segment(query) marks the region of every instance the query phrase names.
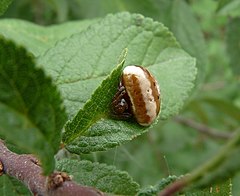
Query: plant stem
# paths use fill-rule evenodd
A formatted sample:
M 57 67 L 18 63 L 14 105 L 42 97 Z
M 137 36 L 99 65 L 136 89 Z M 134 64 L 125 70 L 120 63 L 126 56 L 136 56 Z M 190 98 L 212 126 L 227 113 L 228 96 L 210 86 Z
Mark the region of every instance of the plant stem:
M 60 195 L 81 195 L 96 196 L 103 195 L 103 193 L 91 187 L 82 186 L 77 184 L 71 180 L 69 176 L 63 172 L 54 172 L 49 176 L 44 176 L 42 169 L 38 161 L 34 156 L 30 155 L 22 154 L 24 155 L 19 155 L 10 151 L 4 144 L 4 143 L 0 138 L 0 162 L 3 167 L 3 173 L 13 177 L 25 184 L 34 195 L 49 195 L 47 196 L 55 195 L 53 196 Z
M 172 195 L 178 192 L 184 188 L 185 187 L 200 179 L 201 179 L 201 177 L 212 169 L 219 165 L 223 160 L 227 159 L 229 154 L 232 150 L 234 148 L 238 145 L 240 144 L 240 132 L 238 131 L 236 131 L 234 135 L 230 141 L 224 146 L 214 158 L 210 160 L 205 164 L 199 167 L 195 170 L 189 175 L 187 175 L 171 184 L 167 187 L 160 193 L 160 196 L 167 196 Z

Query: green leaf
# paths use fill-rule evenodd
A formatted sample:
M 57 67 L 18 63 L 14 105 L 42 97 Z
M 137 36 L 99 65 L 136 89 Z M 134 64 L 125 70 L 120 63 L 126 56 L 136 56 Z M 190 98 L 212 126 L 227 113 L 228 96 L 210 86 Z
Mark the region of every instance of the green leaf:
M 101 119 L 101 120 L 95 123 L 85 134 L 80 137 L 77 138 L 66 146 L 66 147 L 69 151 L 77 154 L 82 153 L 87 153 L 99 151 L 104 151 L 108 149 L 108 148 L 112 148 L 121 144 L 127 141 L 129 141 L 142 134 L 146 132 L 147 130 L 146 128 L 142 127 L 134 122 L 130 121 L 123 122 L 115 120 L 109 119 Z
M 232 103 L 232 102 L 224 100 L 225 99 L 209 98 L 204 98 L 199 100 L 200 101 L 202 101 L 206 103 L 215 108 L 216 108 L 217 111 L 234 119 L 239 122 L 240 122 L 240 108 L 239 108 Z
M 187 73 L 181 72 L 181 69 L 187 64 L 191 64 L 192 59 L 185 53 L 180 54 L 179 50 L 170 49 L 162 52 L 162 63 L 154 65 L 149 67 L 149 69 L 152 73 L 156 73 L 155 76 L 160 82 L 161 91 L 163 99 L 162 110 L 160 117 L 164 120 L 173 114 L 184 104 L 180 102 L 176 103 L 178 101 L 174 98 L 181 96 L 186 99 L 188 95 L 184 92 L 187 88 L 191 89 L 192 84 L 182 83 L 180 82 L 183 77 L 191 79 L 191 75 L 194 71 L 193 69 Z M 103 151 L 112 148 L 121 144 L 126 141 L 131 140 L 140 135 L 146 132 L 148 129 L 137 124 L 133 121 L 119 121 L 106 118 L 105 117 L 91 126 L 87 133 L 83 134 L 67 145 L 67 149 L 72 152 L 77 153 L 88 153 L 98 151 Z M 175 74 L 174 78 L 169 78 L 169 76 L 173 76 Z M 172 65 L 174 65 L 175 69 L 172 69 Z M 175 96 L 171 95 L 174 91 Z M 177 58 L 178 55 L 182 57 Z M 174 81 L 180 81 L 177 83 Z M 166 99 L 167 96 L 170 99 Z M 170 61 L 167 59 L 171 59 Z
M 26 187 L 19 181 L 6 175 L 4 175 L 0 177 L 0 195 L 3 196 L 30 196 L 32 195 Z
M 227 50 L 228 54 L 230 58 L 230 64 L 234 74 L 236 74 L 239 78 L 240 76 L 240 43 L 240 27 L 239 29 L 240 23 L 240 18 L 236 18 L 231 20 L 230 20 L 227 26 L 226 36 Z
M 184 49 L 192 56 L 197 58 L 197 63 L 198 73 L 196 82 L 197 84 L 201 84 L 204 80 L 207 69 L 207 52 L 206 47 L 200 25 L 197 21 L 193 14 L 191 9 L 185 1 L 179 0 L 174 0 L 172 6 L 171 14 L 172 14 L 171 18 L 172 18 L 171 22 L 170 27 L 177 39 L 180 43 L 183 48 Z
M 122 195 L 135 195 L 139 189 L 139 185 L 125 172 L 117 170 L 114 166 L 108 166 L 105 164 L 93 163 L 89 161 L 83 161 L 64 159 L 57 162 L 57 169 L 61 171 L 67 172 L 69 174 L 73 176 L 73 180 L 80 184 L 94 187 L 104 192 L 117 194 Z
M 180 0 L 130 0 L 107 0 L 103 1 L 95 0 L 87 1 L 89 0 L 76 0 L 79 7 L 76 14 L 83 18 L 87 18 L 102 17 L 109 13 L 115 13 L 124 11 L 128 11 L 132 13 L 139 13 L 158 21 L 161 22 L 171 30 L 174 34 L 184 50 L 197 59 L 197 63 L 198 73 L 197 77 L 196 84 L 201 84 L 205 78 L 207 70 L 207 49 L 203 34 L 200 25 L 198 21 L 192 12 L 192 8 L 184 1 Z M 81 10 L 79 13 L 79 9 Z
M 112 98 L 116 92 L 116 86 L 118 86 L 120 76 L 121 76 L 123 64 L 125 60 L 125 56 L 124 54 L 124 58 L 117 67 L 110 75 L 109 77 L 104 80 L 94 93 L 91 98 L 77 114 L 74 118 L 73 120 L 68 122 L 65 127 L 65 131 L 63 135 L 63 142 L 68 143 L 84 133 L 85 132 L 96 122 L 102 118 L 106 118 L 106 114 L 107 116 L 109 112 L 109 103 L 111 103 Z
M 220 15 L 223 15 L 235 17 L 240 16 L 240 1 L 238 0 L 220 0 L 218 6 L 217 10 Z
M 137 14 L 122 13 L 114 15 L 110 15 L 98 23 L 96 23 L 86 30 L 58 43 L 55 47 L 51 49 L 43 56 L 39 58 L 39 64 L 45 65 L 44 68 L 53 78 L 62 93 L 69 117 L 72 118 L 84 105 L 88 100 L 88 103 L 95 100 L 89 100 L 94 91 L 115 66 L 119 55 L 124 48 L 128 47 L 128 54 L 125 65 L 130 65 L 135 64 L 144 66 L 149 68 L 160 84 L 162 101 L 161 118 L 165 119 L 179 112 L 188 96 L 188 94 L 194 85 L 193 84 L 196 74 L 195 60 L 182 50 L 171 33 L 162 24 Z M 118 145 L 124 141 L 131 140 L 137 136 L 147 131 L 147 127 L 141 127 L 134 122 L 112 120 L 108 116 L 100 115 L 102 119 L 98 121 L 91 121 L 88 130 L 72 130 L 70 134 L 64 140 L 68 142 L 81 133 L 81 137 L 77 138 L 73 145 L 71 149 L 75 146 L 75 153 L 96 151 L 104 149 Z M 110 104 L 111 96 L 106 99 L 104 92 L 96 90 L 96 97 L 103 97 L 102 102 Z M 113 85 L 106 93 L 110 95 L 115 93 L 117 89 L 116 84 L 115 89 Z M 93 107 L 89 112 L 95 111 Z M 99 119 L 99 115 L 93 119 Z M 105 108 L 103 113 L 108 112 Z M 105 83 L 110 82 L 109 78 Z M 72 136 L 71 133 L 78 133 Z M 120 76 L 120 72 L 116 75 Z M 72 125 L 71 129 L 75 128 Z M 102 93 L 97 95 L 98 92 Z M 81 149 L 83 147 L 87 148 Z
M 82 18 L 87 18 L 104 17 L 106 14 L 111 13 L 115 13 L 124 11 L 128 11 L 132 13 L 140 13 L 144 15 L 155 19 L 159 15 L 157 7 L 158 5 L 157 3 L 151 0 L 146 0 L 142 1 L 134 0 L 128 1 L 130 0 L 107 0 L 103 1 L 93 0 L 90 1 L 86 0 L 76 0 L 77 5 L 79 9 L 76 9 L 75 14 L 76 15 Z M 160 0 L 159 3 L 164 4 Z
M 220 135 L 222 134 L 228 137 L 229 136 L 230 137 L 233 132 L 239 128 L 240 116 L 240 107 L 230 99 L 228 100 L 224 98 L 218 96 L 218 94 L 216 97 L 216 91 L 212 91 L 212 96 L 210 96 L 210 91 L 206 93 L 204 93 L 194 100 L 189 104 L 187 109 L 193 111 L 193 115 L 191 115 L 191 118 L 200 119 L 201 122 L 208 125 L 208 126 L 213 127 L 213 132 L 219 133 Z M 236 93 L 237 83 L 234 88 L 234 94 Z M 223 89 L 220 89 L 221 93 L 223 93 Z M 227 85 L 227 89 L 229 89 L 229 85 Z M 221 122 L 223 123 L 218 123 Z
M 156 195 L 168 185 L 173 182 L 177 179 L 179 178 L 176 176 L 169 176 L 166 178 L 164 178 L 157 183 L 156 185 L 145 188 L 139 191 L 137 195 L 140 196 L 151 196 Z
M 62 105 L 59 93 L 50 79 L 45 76 L 43 71 L 34 67 L 35 63 L 33 58 L 24 48 L 17 46 L 12 42 L 0 38 L 0 121 L 0 133 L 1 137 L 14 144 L 26 152 L 35 154 L 40 158 L 46 174 L 54 169 L 54 153 L 58 150 L 60 143 L 61 130 L 66 119 L 66 115 Z
M 218 2 L 217 11 L 221 10 L 223 8 L 233 0 L 219 0 Z
M 218 11 L 228 4 L 232 1 L 234 0 L 219 0 L 218 2 L 217 11 Z
M 1 0 L 0 3 L 0 15 L 1 15 L 6 11 L 8 7 L 12 2 L 12 0 Z
M 0 33 L 5 37 L 10 39 L 23 46 L 31 52 L 36 56 L 38 56 L 42 54 L 50 48 L 54 46 L 56 42 L 72 35 L 80 32 L 87 28 L 91 24 L 97 20 L 88 20 L 73 22 L 69 22 L 58 25 L 54 25 L 47 27 L 40 26 L 33 23 L 17 19 L 2 19 L 0 22 Z

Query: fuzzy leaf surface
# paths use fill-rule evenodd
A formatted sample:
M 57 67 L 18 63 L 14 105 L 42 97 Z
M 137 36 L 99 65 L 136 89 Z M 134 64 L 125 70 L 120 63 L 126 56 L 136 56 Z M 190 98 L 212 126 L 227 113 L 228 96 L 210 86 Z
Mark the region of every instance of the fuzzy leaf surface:
M 199 20 L 197 20 L 189 4 L 184 1 L 180 0 L 149 0 L 145 1 L 133 0 L 107 0 L 103 1 L 95 0 L 78 0 L 78 4 L 80 8 L 80 16 L 86 18 L 102 17 L 109 13 L 116 13 L 124 11 L 128 11 L 132 13 L 139 13 L 145 16 L 150 17 L 162 23 L 170 29 L 173 33 L 184 50 L 197 59 L 197 63 L 198 73 L 196 83 L 197 85 L 202 83 L 205 77 L 207 69 L 207 49 L 203 34 L 200 25 Z
M 13 42 L 0 38 L 0 121 L 0 136 L 15 145 L 20 149 L 26 152 L 36 154 L 40 159 L 43 165 L 44 171 L 47 173 L 53 170 L 54 166 L 54 160 L 53 156 L 58 150 L 60 143 L 61 130 L 66 120 L 66 116 L 59 93 L 56 88 L 52 83 L 51 79 L 46 77 L 44 73 L 41 69 L 35 68 L 35 63 L 33 57 L 23 48 L 15 45 Z
M 104 192 L 117 194 L 120 195 L 135 195 L 139 189 L 139 185 L 125 172 L 117 170 L 114 166 L 108 166 L 105 164 L 96 163 L 98 162 L 93 163 L 89 161 L 83 161 L 64 159 L 57 162 L 57 169 L 61 171 L 67 172 L 69 174 L 73 176 L 73 180 L 82 185 L 92 186 Z
M 166 178 L 164 178 L 157 183 L 156 185 L 145 188 L 139 191 L 137 195 L 140 196 L 152 196 L 156 195 L 168 185 L 178 179 L 178 177 L 176 176 L 169 176 Z
M 148 68 L 156 78 L 160 84 L 162 103 L 161 113 L 160 118 L 165 119 L 176 114 L 182 107 L 190 91 L 193 87 L 196 74 L 195 60 L 182 50 L 174 37 L 170 31 L 160 23 L 156 22 L 149 18 L 145 18 L 138 14 L 120 13 L 115 15 L 110 15 L 79 34 L 76 34 L 70 38 L 59 42 L 55 47 L 51 49 L 44 55 L 39 58 L 39 62 L 52 77 L 59 88 L 63 96 L 65 105 L 70 119 L 77 114 L 100 84 L 113 69 L 116 64 L 119 55 L 123 49 L 128 48 L 128 54 L 124 66 L 135 64 L 144 66 Z M 85 131 L 79 130 L 71 131 L 81 133 L 81 137 L 72 140 L 75 136 L 69 136 L 70 140 L 65 138 L 65 142 L 69 145 L 68 149 L 76 153 L 85 153 L 108 148 L 113 147 L 144 133 L 149 128 L 141 127 L 132 121 L 128 122 L 110 119 L 109 116 L 105 117 L 102 114 L 102 118 L 97 121 L 92 121 L 89 129 Z M 115 93 L 117 89 L 117 84 L 116 87 L 108 90 Z M 105 96 L 103 94 L 97 96 Z
M 58 25 L 54 25 L 46 27 L 42 26 L 26 21 L 18 19 L 0 19 L 0 34 L 9 39 L 13 40 L 20 45 L 22 45 L 36 56 L 40 56 L 42 54 L 48 49 L 54 46 L 56 42 L 72 35 L 80 32 L 85 29 L 91 24 L 97 20 L 88 20 L 73 22 L 68 22 Z
M 124 59 L 122 61 L 117 67 L 111 74 L 108 78 L 106 78 L 93 94 L 91 98 L 78 113 L 74 118 L 73 120 L 68 122 L 65 127 L 65 131 L 63 135 L 63 142 L 69 143 L 68 142 L 72 140 L 73 140 L 82 134 L 83 135 L 92 125 L 93 124 L 102 118 L 106 118 L 106 116 L 109 112 L 109 104 L 111 101 L 113 96 L 114 96 L 116 89 L 117 84 L 118 86 L 120 76 L 121 76 Z

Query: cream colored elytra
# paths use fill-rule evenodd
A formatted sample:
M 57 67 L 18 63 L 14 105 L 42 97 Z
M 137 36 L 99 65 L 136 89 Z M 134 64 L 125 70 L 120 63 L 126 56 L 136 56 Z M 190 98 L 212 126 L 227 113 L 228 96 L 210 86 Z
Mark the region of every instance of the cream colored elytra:
M 128 66 L 124 68 L 123 73 L 123 82 L 132 104 L 132 109 L 135 116 L 139 124 L 143 126 L 148 126 L 154 121 L 158 114 L 160 109 L 160 105 L 159 100 L 160 92 L 159 87 L 156 80 L 155 79 L 146 69 L 140 66 L 136 66 L 132 65 L 134 66 Z

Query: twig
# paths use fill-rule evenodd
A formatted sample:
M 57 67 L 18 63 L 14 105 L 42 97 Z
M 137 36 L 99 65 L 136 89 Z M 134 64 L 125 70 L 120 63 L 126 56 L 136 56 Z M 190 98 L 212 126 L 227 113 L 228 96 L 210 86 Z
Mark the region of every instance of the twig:
M 34 195 L 52 195 L 56 196 L 65 195 L 71 196 L 72 195 L 82 195 L 91 196 L 100 195 L 104 195 L 103 193 L 91 187 L 79 185 L 72 181 L 65 173 L 61 172 L 55 172 L 48 177 L 43 175 L 42 169 L 39 165 L 37 160 L 34 156 L 30 155 L 19 155 L 10 151 L 5 145 L 1 139 L 0 142 L 0 161 L 3 167 L 3 171 L 4 173 L 17 179 L 24 183 Z
M 175 117 L 175 120 L 180 123 L 189 127 L 193 128 L 201 133 L 202 133 L 209 136 L 213 138 L 221 139 L 225 139 L 224 140 L 232 138 L 232 134 L 226 133 L 213 128 L 212 128 L 200 123 L 198 123 L 190 119 L 188 119 L 178 116 L 179 117 Z

